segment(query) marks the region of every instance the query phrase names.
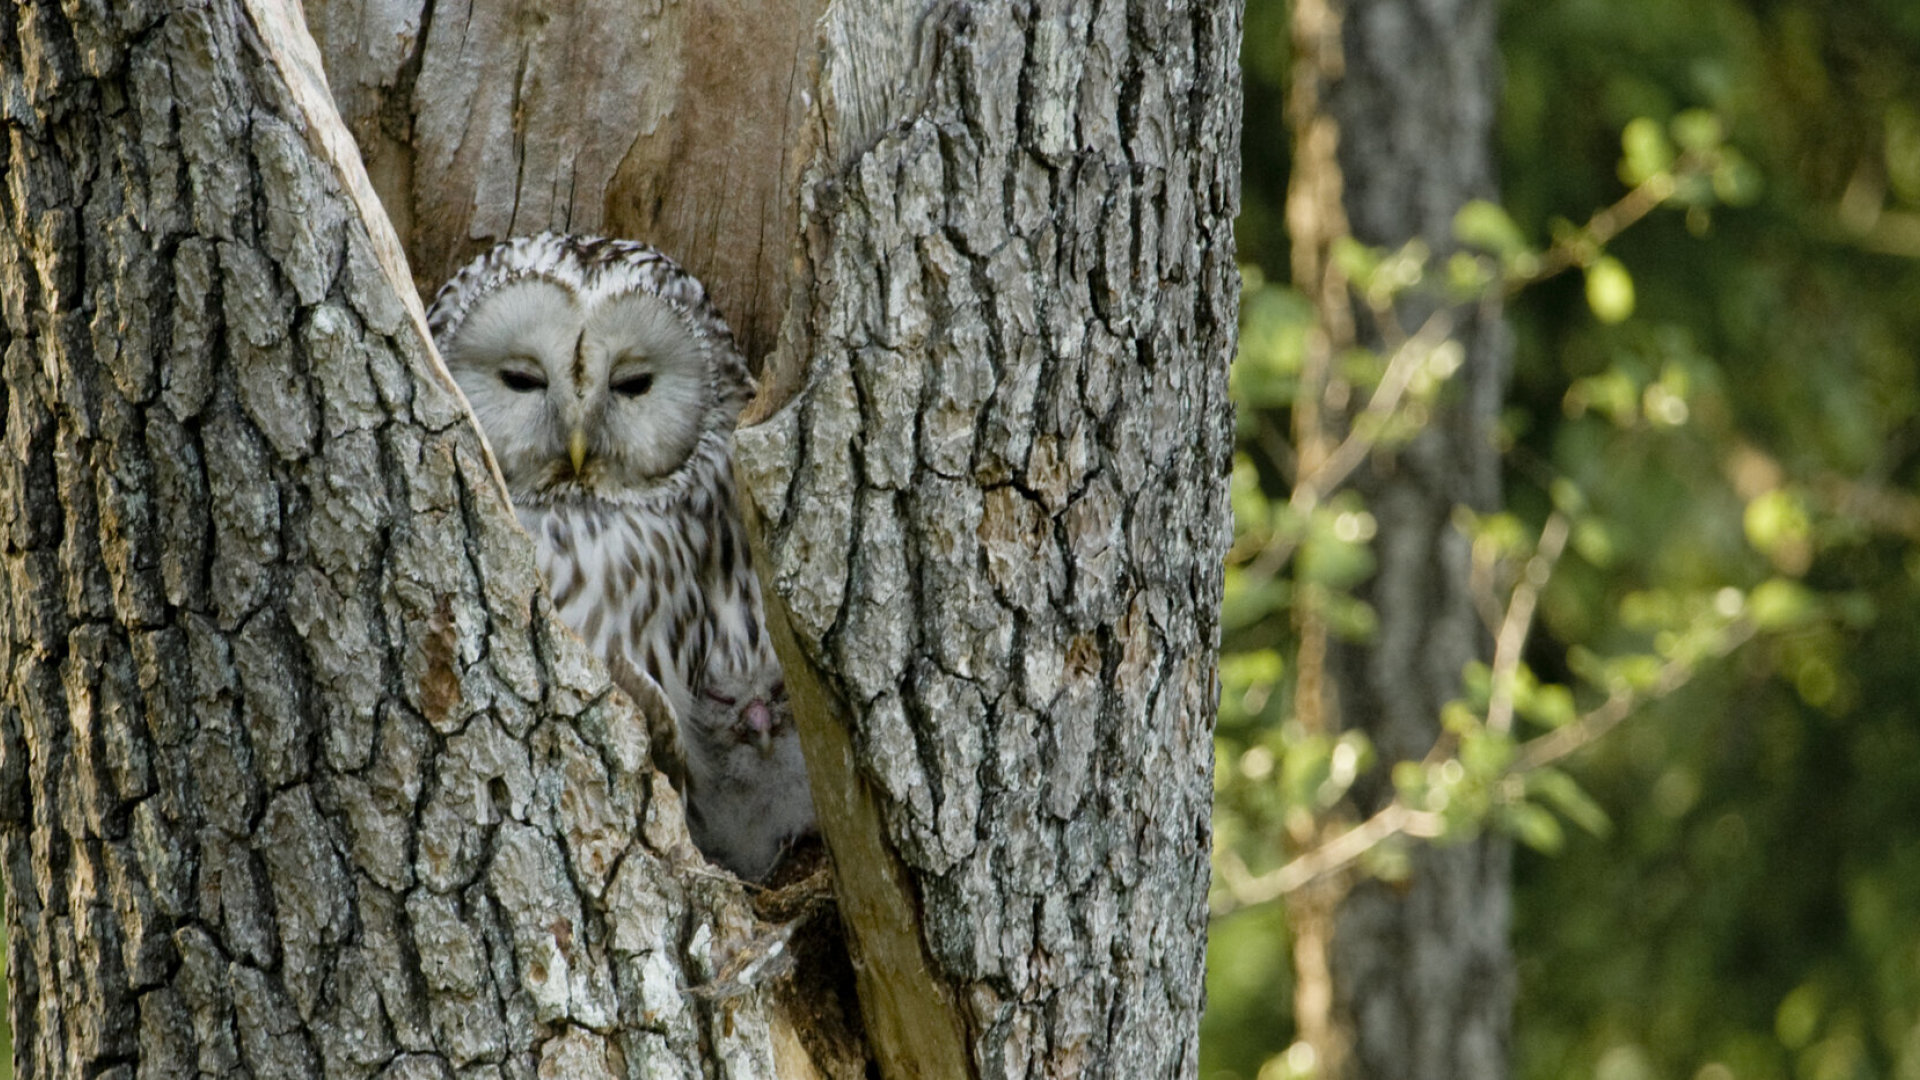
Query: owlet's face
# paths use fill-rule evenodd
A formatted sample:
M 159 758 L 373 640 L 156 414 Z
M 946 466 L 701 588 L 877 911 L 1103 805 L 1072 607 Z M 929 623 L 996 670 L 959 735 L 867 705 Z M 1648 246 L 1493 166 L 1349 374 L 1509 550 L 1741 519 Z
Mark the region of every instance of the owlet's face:
M 526 274 L 507 281 L 478 299 L 442 348 L 450 369 L 490 442 L 514 497 L 577 493 L 607 496 L 645 488 L 674 472 L 694 450 L 711 409 L 710 342 L 695 333 L 685 316 L 666 300 L 641 290 L 605 291 Z

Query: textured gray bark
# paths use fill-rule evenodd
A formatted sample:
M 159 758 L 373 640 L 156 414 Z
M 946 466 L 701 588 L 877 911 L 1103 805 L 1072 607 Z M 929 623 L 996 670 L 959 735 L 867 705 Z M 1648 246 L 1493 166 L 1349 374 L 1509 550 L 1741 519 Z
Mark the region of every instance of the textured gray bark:
M 803 171 L 804 293 L 789 312 L 773 381 L 806 390 L 739 439 L 738 468 L 765 521 L 766 575 L 786 610 L 788 670 L 812 664 L 833 707 L 800 711 L 816 788 L 854 795 L 821 808 L 844 902 L 901 889 L 892 910 L 921 915 L 919 927 L 850 925 L 857 957 L 923 947 L 928 978 L 885 995 L 924 1001 L 891 1018 L 867 1011 L 875 1037 L 953 1002 L 974 1073 L 987 1077 L 1192 1075 L 1202 988 L 1217 635 L 1232 419 L 1225 377 L 1235 329 L 1239 9 L 1232 3 L 1061 2 L 832 6 L 825 14 L 814 155 Z
M 1468 356 L 1431 428 L 1410 446 L 1377 462 L 1354 482 L 1378 521 L 1379 572 L 1361 594 L 1377 611 L 1380 633 L 1367 645 L 1334 648 L 1331 675 L 1344 723 L 1367 731 L 1386 760 L 1419 759 L 1435 744 L 1441 707 L 1459 696 L 1463 664 L 1490 657 L 1490 641 L 1469 591 L 1469 542 L 1452 521 L 1457 504 L 1487 511 L 1500 503 L 1499 460 L 1494 434 L 1510 345 L 1495 304 L 1457 313 L 1455 334 Z M 1417 849 L 1410 883 L 1361 885 L 1341 904 L 1332 955 L 1336 1004 L 1352 1027 L 1355 1075 L 1372 1080 L 1497 1080 L 1505 1075 L 1514 976 L 1508 944 L 1510 851 L 1505 839 L 1489 837 L 1456 846 Z M 1327 106 L 1339 124 L 1345 207 L 1354 235 L 1364 243 L 1393 247 L 1418 236 L 1444 257 L 1455 212 L 1469 199 L 1496 197 L 1494 132 L 1498 62 L 1495 0 L 1350 0 L 1341 27 L 1346 68 L 1327 90 Z M 1433 308 L 1412 300 L 1400 306 L 1401 323 L 1417 327 Z M 1366 811 L 1377 810 L 1392 793 L 1373 787 L 1356 792 Z
M 792 613 L 788 660 L 881 1076 L 1190 1076 L 1202 987 L 1215 654 L 1232 418 L 1225 384 L 1235 325 L 1239 11 L 1236 4 L 846 5 L 742 12 L 727 4 L 308 3 L 345 126 L 330 111 L 281 2 L 14 9 L 0 28 L 0 107 L 11 138 L 0 243 L 6 393 L 4 712 L 0 712 L 0 822 L 20 1075 L 677 1076 L 860 1075 L 859 1052 L 823 1058 L 805 1009 L 757 992 L 715 1002 L 686 991 L 713 977 L 754 923 L 737 890 L 695 865 L 673 796 L 649 766 L 643 723 L 557 623 L 475 434 L 421 332 L 418 298 L 468 253 L 504 235 L 549 227 L 642 236 L 688 257 L 771 374 L 743 470 L 766 518 L 773 596 Z
M 782 1023 L 754 994 L 712 1006 L 684 992 L 710 978 L 750 918 L 737 891 L 694 869 L 675 797 L 649 766 L 645 724 L 555 620 L 479 437 L 430 346 L 397 247 L 317 78 L 318 59 L 285 5 L 231 3 L 11 8 L 0 24 L 0 102 L 9 139 L 0 240 L 6 406 L 0 494 L 4 517 L 0 803 L 15 1062 L 19 1076 L 565 1077 L 771 1075 Z

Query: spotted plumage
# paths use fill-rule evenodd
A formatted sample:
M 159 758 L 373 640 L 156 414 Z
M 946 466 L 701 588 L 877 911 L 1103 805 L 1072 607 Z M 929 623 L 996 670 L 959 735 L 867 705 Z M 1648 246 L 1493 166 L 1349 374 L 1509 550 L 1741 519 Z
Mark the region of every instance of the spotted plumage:
M 663 701 L 673 722 L 657 732 L 665 763 L 709 761 L 715 752 L 696 743 L 708 730 L 691 724 L 707 672 L 755 671 L 768 660 L 758 589 L 735 506 L 729 461 L 733 427 L 753 388 L 744 360 L 701 284 L 660 252 L 634 241 L 546 234 L 504 242 L 467 265 L 439 291 L 428 315 L 435 340 L 490 444 L 523 525 L 531 535 L 558 614 L 604 661 L 620 686 L 640 702 Z M 701 773 L 688 776 L 690 814 L 701 814 Z

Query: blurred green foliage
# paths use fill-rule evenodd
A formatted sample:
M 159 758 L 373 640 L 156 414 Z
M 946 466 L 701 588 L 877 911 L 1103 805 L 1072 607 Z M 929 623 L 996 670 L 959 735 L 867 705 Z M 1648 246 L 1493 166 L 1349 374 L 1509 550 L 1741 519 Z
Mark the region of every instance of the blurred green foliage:
M 1736 611 L 1763 633 L 1556 770 L 1530 774 L 1519 793 L 1472 783 L 1497 775 L 1511 743 L 1473 739 L 1490 690 L 1486 671 L 1475 672 L 1451 728 L 1463 735 L 1459 766 L 1395 775 L 1403 798 L 1425 799 L 1437 785 L 1525 843 L 1516 868 L 1514 941 L 1520 976 L 1513 1075 L 1541 1080 L 1920 1080 L 1920 364 L 1920 2 L 1886 0 L 1512 0 L 1503 11 L 1502 205 L 1470 208 L 1456 231 L 1485 258 L 1425 268 L 1457 290 L 1533 273 L 1551 245 L 1582 243 L 1577 226 L 1653 177 L 1677 177 L 1661 208 L 1562 275 L 1524 289 L 1509 304 L 1517 345 L 1505 423 L 1509 513 L 1463 524 L 1507 563 L 1523 558 L 1556 508 L 1571 523 L 1567 549 L 1546 589 L 1514 695 L 1522 737 L 1561 725 L 1619 681 L 1652 678 L 1664 661 L 1703 654 Z M 1336 634 L 1367 635 L 1373 615 L 1343 592 L 1371 570 L 1367 508 L 1340 496 L 1302 512 L 1290 505 L 1286 417 L 1312 311 L 1284 282 L 1286 4 L 1248 2 L 1243 351 L 1234 371 L 1243 449 L 1232 483 L 1239 541 L 1229 564 L 1215 843 L 1257 875 L 1283 859 L 1275 834 L 1292 815 L 1331 803 L 1373 760 L 1369 746 L 1289 729 L 1290 607 L 1306 589 L 1325 602 Z M 1203 1077 L 1279 1076 L 1292 1034 L 1285 918 L 1272 904 L 1215 923 L 1202 1054 Z M 1380 378 L 1379 357 L 1346 356 L 1341 369 L 1363 391 Z M 1360 282 L 1396 253 L 1342 252 Z M 1298 545 L 1284 570 L 1259 561 L 1274 546 Z M 1391 844 L 1371 868 L 1395 873 Z

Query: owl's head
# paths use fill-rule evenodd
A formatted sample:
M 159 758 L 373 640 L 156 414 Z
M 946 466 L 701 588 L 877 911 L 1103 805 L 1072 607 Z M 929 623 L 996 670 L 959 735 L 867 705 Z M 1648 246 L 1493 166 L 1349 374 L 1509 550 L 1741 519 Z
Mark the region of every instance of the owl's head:
M 635 242 L 548 234 L 505 242 L 463 268 L 437 295 L 428 318 L 438 346 L 488 439 L 515 501 L 558 499 L 581 494 L 609 498 L 654 490 L 680 472 L 704 441 L 728 437 L 751 390 L 750 377 L 728 331 L 698 281 L 651 247 Z

